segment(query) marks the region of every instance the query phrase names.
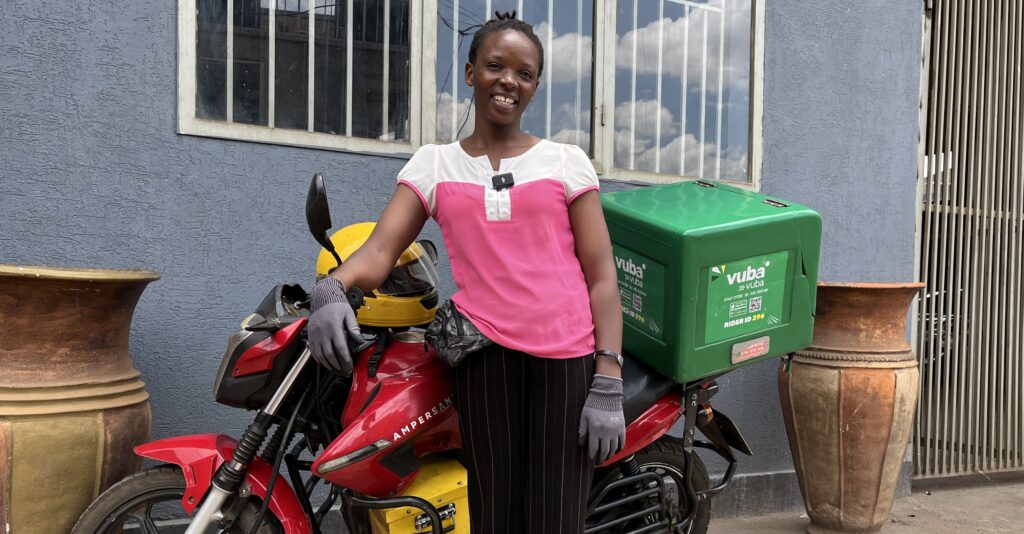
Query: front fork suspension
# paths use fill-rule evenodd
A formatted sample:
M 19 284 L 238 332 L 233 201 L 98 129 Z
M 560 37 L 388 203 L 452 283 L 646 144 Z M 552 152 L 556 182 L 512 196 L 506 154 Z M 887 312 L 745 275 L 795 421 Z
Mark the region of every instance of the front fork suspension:
M 234 451 L 231 460 L 221 465 L 213 479 L 210 488 L 184 534 L 204 534 L 213 524 L 224 520 L 223 508 L 228 499 L 237 493 L 250 465 L 266 438 L 268 430 L 292 387 L 311 357 L 310 349 L 305 348 L 268 403 L 257 415 L 254 421 L 249 425 Z M 267 495 L 265 499 L 270 499 L 272 495 Z

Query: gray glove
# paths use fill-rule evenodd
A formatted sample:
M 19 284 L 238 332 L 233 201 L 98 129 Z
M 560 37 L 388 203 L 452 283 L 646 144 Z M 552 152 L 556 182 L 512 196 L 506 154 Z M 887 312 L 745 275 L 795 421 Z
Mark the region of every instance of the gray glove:
M 583 409 L 579 429 L 579 446 L 587 445 L 589 457 L 597 463 L 602 463 L 622 449 L 625 444 L 626 431 L 623 412 L 623 385 L 621 379 L 595 373 L 590 391 Z
M 359 344 L 364 341 L 354 312 L 346 298 L 344 286 L 336 278 L 326 277 L 315 284 L 311 297 L 311 307 L 312 313 L 308 323 L 308 344 L 313 358 L 318 364 L 344 376 L 352 375 L 353 365 L 346 334 Z

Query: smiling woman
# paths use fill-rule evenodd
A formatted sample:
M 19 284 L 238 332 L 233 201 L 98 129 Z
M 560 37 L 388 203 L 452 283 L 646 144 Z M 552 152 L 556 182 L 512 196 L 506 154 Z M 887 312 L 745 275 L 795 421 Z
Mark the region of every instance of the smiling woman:
M 624 446 L 626 433 L 622 402 L 621 358 L 622 312 L 610 240 L 602 209 L 596 172 L 587 155 L 577 146 L 549 141 L 523 131 L 522 122 L 545 71 L 544 45 L 531 26 L 506 11 L 475 31 L 459 85 L 473 93 L 473 133 L 452 143 L 422 145 L 398 174 L 397 190 L 366 243 L 313 289 L 309 334 L 312 356 L 318 362 L 347 361 L 345 330 L 328 326 L 342 324 L 353 312 L 342 296 L 346 288 L 374 289 L 386 275 L 398 255 L 431 217 L 441 226 L 457 290 L 428 329 L 432 333 L 450 330 L 443 323 L 457 321 L 458 338 L 473 330 L 487 342 L 456 358 L 453 384 L 468 478 L 470 516 L 474 531 L 582 534 L 595 464 L 606 462 Z M 442 356 L 447 347 L 444 336 L 427 336 Z

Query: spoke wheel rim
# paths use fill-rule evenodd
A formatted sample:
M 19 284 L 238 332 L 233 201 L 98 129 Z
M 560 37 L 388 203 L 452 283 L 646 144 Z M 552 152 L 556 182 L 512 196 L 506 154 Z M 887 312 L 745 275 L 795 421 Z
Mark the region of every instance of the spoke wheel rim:
M 143 493 L 123 504 L 113 511 L 104 522 L 103 527 L 99 534 L 113 534 L 122 531 L 127 521 L 134 520 L 140 523 L 141 533 L 146 534 L 158 534 L 159 530 L 150 514 L 155 504 L 170 502 L 180 502 L 184 495 L 184 490 L 179 488 L 162 488 Z M 139 508 L 143 509 L 144 516 L 137 515 Z

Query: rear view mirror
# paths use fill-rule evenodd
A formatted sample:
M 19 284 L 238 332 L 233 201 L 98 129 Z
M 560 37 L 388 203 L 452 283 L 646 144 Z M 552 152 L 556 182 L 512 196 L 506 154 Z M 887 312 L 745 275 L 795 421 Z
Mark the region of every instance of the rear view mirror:
M 339 266 L 341 261 L 329 236 L 329 231 L 332 225 L 327 196 L 323 178 L 320 173 L 316 173 L 311 181 L 305 207 L 307 223 L 311 233 L 318 243 L 331 252 Z

